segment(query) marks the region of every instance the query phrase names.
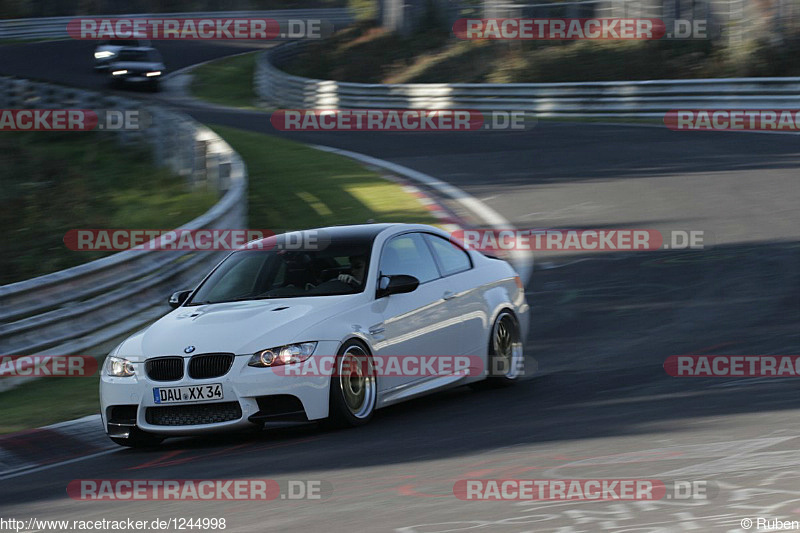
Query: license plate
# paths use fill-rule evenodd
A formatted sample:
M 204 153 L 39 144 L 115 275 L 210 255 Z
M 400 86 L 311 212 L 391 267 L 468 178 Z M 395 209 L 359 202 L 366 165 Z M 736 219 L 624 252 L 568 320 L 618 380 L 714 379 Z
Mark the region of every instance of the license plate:
M 210 385 L 175 387 L 162 387 L 153 389 L 154 402 L 157 404 L 162 404 L 205 401 L 213 401 L 223 399 L 223 392 L 221 384 L 208 384 Z

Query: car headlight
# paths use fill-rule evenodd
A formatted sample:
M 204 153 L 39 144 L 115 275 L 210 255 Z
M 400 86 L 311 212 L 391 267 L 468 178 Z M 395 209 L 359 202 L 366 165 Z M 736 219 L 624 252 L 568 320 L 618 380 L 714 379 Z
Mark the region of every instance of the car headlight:
M 128 71 L 124 69 L 122 70 L 113 71 L 112 74 L 114 76 L 123 75 L 128 73 Z
M 153 71 L 151 72 L 147 72 L 146 75 L 148 77 L 160 76 L 161 75 L 161 71 Z
M 105 367 L 108 375 L 118 377 L 130 377 L 135 375 L 135 368 L 132 362 L 121 357 L 108 356 Z
M 94 57 L 97 59 L 103 59 L 107 58 L 112 57 L 115 55 L 113 51 L 104 50 L 106 51 L 102 51 L 96 52 L 94 53 Z
M 267 367 L 299 363 L 308 359 L 313 354 L 318 342 L 306 342 L 304 343 L 292 344 L 264 350 L 255 353 L 248 362 L 248 366 L 259 367 Z

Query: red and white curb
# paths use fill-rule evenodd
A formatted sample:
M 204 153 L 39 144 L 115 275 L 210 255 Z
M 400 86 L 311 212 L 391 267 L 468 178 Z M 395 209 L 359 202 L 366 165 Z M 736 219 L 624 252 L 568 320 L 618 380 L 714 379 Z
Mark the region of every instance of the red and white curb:
M 468 227 L 465 221 L 459 217 L 436 199 L 418 187 L 395 175 L 391 174 L 382 174 L 381 177 L 394 182 L 401 186 L 402 190 L 408 194 L 416 198 L 430 214 L 438 220 L 438 226 L 449 232 L 453 232 Z

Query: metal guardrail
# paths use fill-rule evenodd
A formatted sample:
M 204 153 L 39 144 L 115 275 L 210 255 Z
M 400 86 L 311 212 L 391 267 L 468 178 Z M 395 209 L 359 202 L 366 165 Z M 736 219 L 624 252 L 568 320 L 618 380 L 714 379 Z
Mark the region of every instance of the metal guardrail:
M 55 355 L 84 353 L 146 324 L 168 311 L 165 299 L 175 289 L 193 287 L 227 252 L 129 250 L 58 272 L 0 287 L 0 355 Z M 197 187 L 205 187 L 217 191 L 221 198 L 210 210 L 177 229 L 247 228 L 247 170 L 239 155 L 218 135 L 185 115 L 160 106 L 96 92 L 0 76 L 0 108 L 20 108 L 144 110 L 151 119 L 151 126 L 144 130 L 107 132 L 123 145 L 142 144 L 149 147 L 156 165 L 165 166 Z M 264 11 L 233 11 L 113 15 L 108 18 L 160 17 L 167 18 L 272 18 L 278 20 L 322 20 L 337 28 L 354 22 L 354 12 L 347 8 Z M 75 16 L 31 19 L 0 20 L 0 39 L 21 39 L 68 38 L 67 25 Z M 18 377 L 0 380 L 0 392 L 33 378 Z
M 284 21 L 290 19 L 317 19 L 327 21 L 336 27 L 353 22 L 353 11 L 346 8 L 329 8 L 327 9 L 300 9 L 257 11 L 233 11 L 178 13 L 133 14 L 121 15 L 92 15 L 92 18 L 243 18 L 268 18 Z M 48 18 L 36 18 L 0 20 L 0 39 L 35 39 L 68 38 L 67 27 L 68 22 L 79 17 L 50 17 Z
M 254 81 L 256 91 L 260 99 L 278 107 L 296 109 L 453 109 L 525 111 L 541 117 L 631 117 L 654 118 L 661 117 L 669 110 L 679 108 L 744 108 L 751 109 L 800 108 L 800 77 L 782 78 L 745 78 L 554 83 L 519 83 L 497 84 L 463 83 L 369 84 L 312 79 L 294 76 L 280 70 L 279 66 L 298 52 L 305 43 L 286 44 L 264 52 L 259 57 Z
M 50 274 L 0 287 L 0 355 L 78 354 L 143 325 L 168 311 L 166 299 L 173 290 L 192 287 L 226 252 L 126 250 L 95 261 Z M 218 135 L 184 115 L 159 106 L 99 93 L 4 77 L 0 79 L 0 108 L 24 108 L 145 109 L 153 118 L 152 126 L 140 131 L 110 132 L 121 144 L 142 143 L 150 147 L 157 164 L 168 166 L 196 187 L 206 187 L 218 192 L 221 198 L 210 210 L 180 228 L 187 229 L 216 228 L 246 228 L 247 169 L 238 154 Z M 18 378 L 2 380 L 0 391 L 13 385 Z

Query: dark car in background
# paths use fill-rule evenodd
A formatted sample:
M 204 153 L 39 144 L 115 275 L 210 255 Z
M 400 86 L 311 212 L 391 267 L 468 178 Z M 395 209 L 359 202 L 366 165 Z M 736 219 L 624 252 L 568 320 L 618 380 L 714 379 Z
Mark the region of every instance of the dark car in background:
M 107 39 L 98 41 L 94 51 L 94 68 L 96 71 L 107 70 L 110 64 L 117 60 L 118 53 L 123 48 L 128 48 L 151 47 L 150 41 L 146 39 Z
M 138 84 L 143 85 L 152 90 L 158 90 L 159 81 L 165 73 L 166 68 L 160 54 L 154 47 L 126 47 L 120 49 L 114 61 L 109 65 L 110 81 L 112 87 L 120 87 L 126 84 Z

